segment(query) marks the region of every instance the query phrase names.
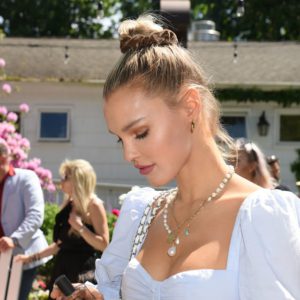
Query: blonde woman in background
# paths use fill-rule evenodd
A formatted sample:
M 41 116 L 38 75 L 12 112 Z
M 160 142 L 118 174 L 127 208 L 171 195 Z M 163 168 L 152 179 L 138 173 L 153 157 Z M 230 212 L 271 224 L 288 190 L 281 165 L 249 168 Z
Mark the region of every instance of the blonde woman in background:
M 94 170 L 90 163 L 81 159 L 75 160 L 67 160 L 62 163 L 59 170 L 61 177 L 61 189 L 67 196 L 62 205 L 60 212 L 56 215 L 54 228 L 53 243 L 43 250 L 29 256 L 21 255 L 16 258 L 22 260 L 25 264 L 52 255 L 56 255 L 49 286 L 51 291 L 55 279 L 61 274 L 65 274 L 70 280 L 75 281 L 86 280 L 87 277 L 91 277 L 95 268 L 95 261 L 101 254 L 107 246 L 109 242 L 109 232 L 107 223 L 106 212 L 102 201 L 95 195 L 96 181 L 96 175 Z
M 236 173 L 254 183 L 264 188 L 270 188 L 268 189 L 274 188 L 274 182 L 268 168 L 265 156 L 258 146 L 254 143 L 246 140 L 242 138 L 236 140 L 237 154 L 236 168 L 235 169 Z
M 216 140 L 230 145 L 228 137 L 220 125 L 219 105 L 211 92 L 201 69 L 186 50 L 179 45 L 175 34 L 167 29 L 163 29 L 152 16 L 143 16 L 137 20 L 125 20 L 119 28 L 122 57 L 108 76 L 104 88 L 104 113 L 108 129 L 122 145 L 124 158 L 154 187 L 165 186 L 174 179 L 178 187 L 165 191 L 159 191 L 152 188 L 135 188 L 125 197 L 115 229 L 112 241 L 96 264 L 97 285 L 79 289 L 72 294 L 72 299 L 139 300 L 157 299 L 188 300 L 204 299 L 219 300 L 300 299 L 300 235 L 299 227 L 300 201 L 292 193 L 264 189 L 236 174 L 224 158 L 224 151 L 218 147 Z M 51 295 L 56 298 L 62 297 L 57 287 Z

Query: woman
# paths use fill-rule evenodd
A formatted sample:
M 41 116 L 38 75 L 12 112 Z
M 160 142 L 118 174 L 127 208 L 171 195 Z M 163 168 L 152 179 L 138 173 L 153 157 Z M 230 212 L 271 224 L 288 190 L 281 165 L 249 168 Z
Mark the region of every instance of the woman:
M 267 188 L 274 188 L 274 185 L 272 177 L 268 169 L 267 165 L 266 160 L 262 152 L 256 144 L 252 142 L 248 142 L 244 139 L 236 139 L 236 144 L 238 152 L 236 166 L 236 173 L 241 176 L 262 187 Z
M 106 247 L 109 241 L 109 233 L 105 209 L 102 201 L 95 195 L 96 179 L 96 175 L 90 163 L 84 160 L 79 159 L 77 160 L 65 160 L 60 167 L 61 183 L 61 189 L 67 196 L 66 201 L 64 202 L 60 211 L 56 216 L 55 221 L 53 243 L 43 250 L 30 256 L 24 255 L 18 256 L 17 259 L 27 263 L 52 255 L 56 255 L 49 286 L 51 291 L 55 279 L 60 275 L 64 274 L 74 282 L 82 280 L 84 281 L 94 273 L 96 259 Z
M 300 203 L 292 194 L 264 189 L 235 174 L 225 161 L 223 152 L 214 141 L 230 146 L 229 139 L 220 126 L 218 103 L 208 88 L 203 73 L 185 49 L 179 46 L 174 33 L 159 26 L 152 17 L 144 16 L 135 21 L 125 21 L 120 28 L 121 49 L 124 54 L 117 65 L 108 76 L 104 89 L 104 113 L 109 131 L 115 135 L 123 146 L 124 158 L 136 168 L 154 186 L 163 186 L 175 178 L 178 188 L 167 191 L 159 192 L 151 188 L 136 188 L 128 194 L 124 201 L 111 243 L 96 264 L 96 276 L 98 283 L 96 287 L 90 285 L 74 292 L 73 298 L 110 300 L 122 298 L 127 300 L 160 299 L 220 299 L 224 300 L 249 299 L 295 299 L 300 297 L 300 241 L 297 214 L 300 210 Z M 56 289 L 52 292 L 53 297 L 61 297 L 60 291 Z

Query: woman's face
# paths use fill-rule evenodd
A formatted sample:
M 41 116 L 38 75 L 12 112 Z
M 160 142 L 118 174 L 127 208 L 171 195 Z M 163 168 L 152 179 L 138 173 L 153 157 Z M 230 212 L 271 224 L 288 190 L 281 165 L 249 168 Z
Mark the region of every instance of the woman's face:
M 252 177 L 253 171 L 255 167 L 255 162 L 250 162 L 247 154 L 244 150 L 240 150 L 238 153 L 238 156 L 237 165 L 235 169 L 236 173 L 241 176 L 251 181 L 253 179 Z
M 70 177 L 70 175 L 68 174 L 64 174 L 66 175 L 61 178 L 61 187 L 62 191 L 70 196 L 71 196 L 72 192 L 72 183 Z
M 175 178 L 187 160 L 191 149 L 191 142 L 190 123 L 183 108 L 180 105 L 175 108 L 171 108 L 165 103 L 163 99 L 157 96 L 156 97 L 146 96 L 142 90 L 125 86 L 118 89 L 110 95 L 104 106 L 104 113 L 108 128 L 110 132 L 116 135 L 123 147 L 124 159 L 131 163 L 137 168 L 141 175 L 145 176 L 151 185 L 156 186 L 164 185 Z

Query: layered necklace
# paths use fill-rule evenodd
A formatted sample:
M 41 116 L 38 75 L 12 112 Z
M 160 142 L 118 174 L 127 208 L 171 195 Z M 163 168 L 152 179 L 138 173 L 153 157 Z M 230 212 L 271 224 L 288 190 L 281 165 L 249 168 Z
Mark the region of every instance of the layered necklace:
M 168 197 L 164 197 L 165 205 L 163 211 L 163 224 L 168 236 L 167 240 L 170 245 L 168 249 L 167 254 L 171 257 L 175 256 L 177 251 L 177 246 L 181 243 L 179 236 L 183 230 L 184 236 L 188 237 L 190 233 L 190 225 L 193 220 L 200 212 L 205 205 L 209 202 L 215 199 L 224 189 L 234 174 L 234 170 L 233 166 L 229 166 L 229 170 L 226 174 L 217 188 L 206 200 L 202 202 L 198 208 L 189 217 L 185 219 L 182 223 L 178 224 L 175 218 L 174 218 L 177 224 L 174 230 L 171 229 L 168 223 L 168 209 L 171 203 L 173 203 L 176 197 L 177 193 L 177 189 L 173 189 L 171 193 L 168 194 Z

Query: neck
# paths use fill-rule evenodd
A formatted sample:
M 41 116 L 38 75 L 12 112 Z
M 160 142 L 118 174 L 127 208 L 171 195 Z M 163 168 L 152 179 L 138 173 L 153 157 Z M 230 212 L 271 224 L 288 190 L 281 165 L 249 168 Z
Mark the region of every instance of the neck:
M 222 157 L 215 143 L 212 141 L 205 144 L 203 144 L 192 153 L 188 161 L 176 179 L 179 191 L 179 198 L 178 200 L 192 205 L 194 202 L 205 201 L 216 189 L 224 178 L 229 169 Z

